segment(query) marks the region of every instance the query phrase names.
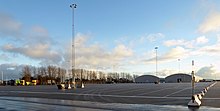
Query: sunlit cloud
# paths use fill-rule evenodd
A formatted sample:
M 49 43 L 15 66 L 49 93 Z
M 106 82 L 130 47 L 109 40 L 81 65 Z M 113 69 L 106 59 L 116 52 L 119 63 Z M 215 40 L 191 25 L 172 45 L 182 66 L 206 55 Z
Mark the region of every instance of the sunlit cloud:
M 212 65 L 208 66 L 205 66 L 199 69 L 196 73 L 198 76 L 208 79 L 220 79 L 220 72 L 218 72 L 218 69 L 217 71 L 216 66 Z
M 196 38 L 195 42 L 196 40 L 196 44 L 203 44 L 208 43 L 209 39 L 204 36 L 203 36 Z
M 56 64 L 56 62 L 60 62 L 61 60 L 61 58 L 59 54 L 57 53 L 59 52 L 55 52 L 49 49 L 49 46 L 45 44 L 42 44 L 26 45 L 22 47 L 17 47 L 12 44 L 7 44 L 2 47 L 2 49 L 3 51 L 13 53 L 20 54 L 33 59 L 39 60 L 43 60 L 43 61 L 47 60 L 50 61 L 54 60 L 54 63 L 52 64 Z
M 214 32 L 216 32 L 220 31 L 220 20 L 219 22 L 220 18 L 220 13 L 218 12 L 213 12 L 209 14 L 200 25 L 198 29 L 198 32 L 203 33 Z
M 168 62 L 179 59 L 180 58 L 187 58 L 189 55 L 189 50 L 179 46 L 178 46 L 174 48 L 173 48 L 166 53 L 162 55 L 159 55 L 158 57 L 158 61 L 161 62 Z M 149 63 L 154 63 L 156 58 L 155 57 L 145 60 L 143 61 L 148 64 Z
M 220 48 L 219 50 L 220 44 L 215 44 L 213 45 L 206 46 L 199 48 L 201 49 L 196 50 L 201 54 L 205 54 L 209 56 L 215 55 L 219 55 L 220 53 Z
M 220 47 L 219 35 L 217 35 L 217 41 L 214 43 L 210 45 L 207 45 L 199 47 L 195 50 L 194 51 L 192 54 L 195 55 L 199 55 L 214 56 L 219 56 L 220 52 L 219 46 Z
M 164 45 L 168 47 L 175 46 L 179 46 L 192 47 L 192 43 L 190 42 L 188 42 L 182 39 L 178 40 L 170 40 L 164 41 Z
M 192 40 L 186 41 L 188 40 L 181 39 L 177 40 L 179 39 L 169 40 L 167 40 L 163 42 L 164 45 L 168 47 L 175 46 L 183 46 L 187 48 L 195 48 L 197 44 L 198 45 L 202 45 L 208 43 L 209 39 L 208 38 L 204 36 L 199 36 L 201 37 L 198 37 Z
M 12 17 L 6 14 L 0 13 L 0 37 L 3 39 L 7 39 L 9 38 L 13 40 L 16 40 L 16 42 L 11 41 L 5 44 L 1 44 L 0 48 L 3 52 L 10 53 L 11 53 L 11 56 L 16 55 L 22 55 L 26 57 L 31 59 L 40 61 L 40 64 L 59 64 L 62 60 L 62 53 L 53 46 L 52 46 L 54 41 L 50 36 L 47 30 L 47 29 L 44 28 L 40 26 L 33 26 L 26 29 L 23 28 L 25 24 L 23 24 L 17 21 Z M 0 58 L 5 58 L 7 59 L 4 55 Z
M 120 44 L 116 46 L 113 51 L 113 56 L 116 58 L 120 58 L 129 57 L 133 55 L 133 53 L 132 49 L 129 48 L 122 44 Z
M 117 44 L 111 49 L 110 50 L 105 48 L 103 45 L 96 43 L 92 43 L 91 44 L 89 35 L 83 34 L 77 34 L 75 40 L 75 61 L 76 67 L 81 68 L 94 68 L 101 67 L 103 68 L 116 66 L 117 67 L 124 64 L 125 61 L 128 61 L 128 57 L 129 58 L 133 56 L 133 50 L 129 47 L 123 44 Z M 70 45 L 68 45 L 65 51 L 64 57 L 65 61 L 69 61 L 72 62 L 71 53 L 71 49 Z

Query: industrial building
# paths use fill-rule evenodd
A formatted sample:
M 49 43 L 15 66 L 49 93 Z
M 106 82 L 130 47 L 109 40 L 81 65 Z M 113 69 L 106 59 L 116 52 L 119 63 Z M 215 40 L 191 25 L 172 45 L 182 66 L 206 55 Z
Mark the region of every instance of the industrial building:
M 191 82 L 192 78 L 191 75 L 187 74 L 180 73 L 176 74 L 173 74 L 169 76 L 166 77 L 165 80 L 166 83 L 173 83 L 186 82 Z
M 135 83 L 158 83 L 156 82 L 165 83 L 163 82 L 168 83 L 176 83 L 187 82 L 191 82 L 192 78 L 193 77 L 189 74 L 179 73 L 175 74 L 173 74 L 168 76 L 165 78 L 160 78 L 156 76 L 152 75 L 143 75 L 136 78 L 135 79 Z M 204 79 L 198 76 L 195 76 L 195 82 L 198 82 L 203 80 Z
M 166 77 L 165 80 L 166 83 L 174 83 L 187 82 L 191 82 L 192 78 L 192 76 L 188 74 L 180 73 L 176 74 L 173 74 L 169 76 Z M 200 82 L 198 81 L 202 80 L 202 78 L 197 76 L 195 76 L 195 82 Z
M 154 83 L 159 82 L 159 77 L 151 75 L 144 75 L 140 76 L 136 78 L 135 77 L 135 82 L 138 83 Z

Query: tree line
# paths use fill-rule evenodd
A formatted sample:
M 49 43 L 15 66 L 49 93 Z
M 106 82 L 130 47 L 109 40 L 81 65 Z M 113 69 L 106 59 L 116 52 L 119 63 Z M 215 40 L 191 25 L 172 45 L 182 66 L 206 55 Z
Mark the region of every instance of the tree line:
M 26 65 L 28 66 L 24 66 L 21 72 L 22 77 L 21 79 L 27 81 L 25 82 L 30 82 L 33 80 L 38 80 L 38 83 L 36 83 L 40 85 L 49 84 L 58 84 L 63 82 L 73 81 L 74 77 L 76 82 L 82 81 L 84 83 L 94 83 L 98 84 L 109 83 L 130 83 L 134 82 L 134 78 L 138 77 L 136 76 L 138 75 L 132 75 L 128 73 L 123 72 L 119 73 L 115 72 L 105 73 L 101 71 L 95 71 L 83 69 L 76 69 L 72 71 L 71 69 L 69 70 L 59 67 L 51 65 L 44 67 L 36 67 L 30 66 Z M 73 71 L 73 75 L 72 73 Z

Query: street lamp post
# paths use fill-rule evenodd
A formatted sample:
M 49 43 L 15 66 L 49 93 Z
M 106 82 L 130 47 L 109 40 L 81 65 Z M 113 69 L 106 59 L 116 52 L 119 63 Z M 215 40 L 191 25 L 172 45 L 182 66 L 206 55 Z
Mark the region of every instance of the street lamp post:
M 156 58 L 156 69 L 155 76 L 157 76 L 158 70 L 157 61 L 158 63 L 157 58 L 157 51 L 158 47 L 155 47 L 155 51 L 156 55 L 155 60 Z
M 4 74 L 2 68 L 3 67 L 0 67 L 2 75 L 2 85 L 4 83 L 3 74 Z
M 178 59 L 178 64 L 179 62 L 178 67 L 179 65 L 178 69 L 179 67 L 179 74 L 180 72 L 180 59 Z
M 3 75 L 3 71 L 1 71 L 2 73 L 2 83 L 4 83 Z
M 73 81 L 74 85 L 73 83 L 74 86 L 72 87 L 76 88 L 75 83 L 75 42 L 74 29 L 74 9 L 75 9 L 77 5 L 75 4 L 71 4 L 70 6 L 72 9 L 72 54 L 71 52 L 72 56 L 72 69 Z
M 195 78 L 194 65 L 194 60 L 192 60 L 192 95 L 196 94 L 195 93 Z

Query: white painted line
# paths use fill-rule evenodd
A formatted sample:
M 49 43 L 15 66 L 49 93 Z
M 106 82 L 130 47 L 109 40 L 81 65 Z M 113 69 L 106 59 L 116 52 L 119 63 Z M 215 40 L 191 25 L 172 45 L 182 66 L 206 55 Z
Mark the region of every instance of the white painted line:
M 220 100 L 220 98 L 203 98 L 203 100 Z
M 164 90 L 176 88 L 179 87 L 178 85 L 177 87 L 173 87 L 171 88 L 171 87 L 158 90 L 145 93 L 137 94 L 140 95 L 149 94 L 162 91 Z
M 103 97 L 110 97 L 125 98 L 136 98 L 151 99 L 182 99 L 180 100 L 185 99 L 189 100 L 191 98 L 189 97 L 164 97 L 148 96 L 131 96 L 115 95 L 108 95 L 92 94 L 87 94 L 71 93 L 64 93 L 48 92 L 37 92 L 21 91 L 0 91 L 1 92 L 7 92 L 18 93 L 22 93 L 37 94 L 49 94 L 47 95 L 55 94 L 70 95 L 84 96 L 88 96 Z
M 188 89 L 192 89 L 190 88 L 184 88 L 184 89 L 174 92 L 163 97 L 167 97 L 172 95 L 183 91 Z

